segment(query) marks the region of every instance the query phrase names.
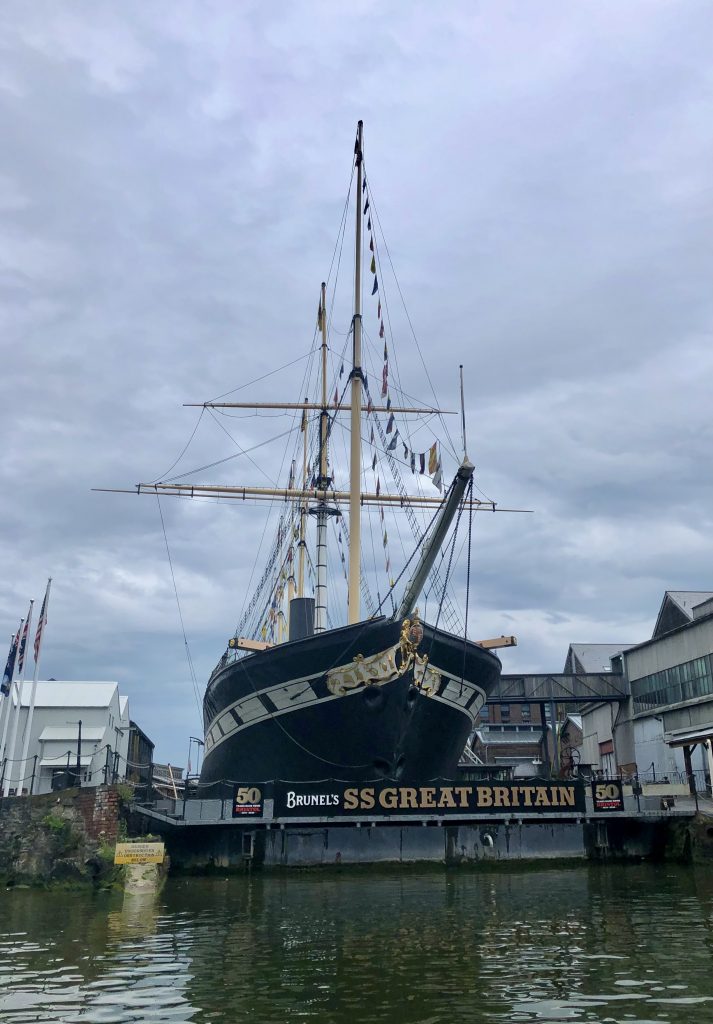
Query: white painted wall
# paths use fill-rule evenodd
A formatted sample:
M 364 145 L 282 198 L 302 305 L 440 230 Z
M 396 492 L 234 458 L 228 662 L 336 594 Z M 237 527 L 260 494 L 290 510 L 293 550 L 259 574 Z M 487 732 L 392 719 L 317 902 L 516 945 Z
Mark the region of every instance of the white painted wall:
M 582 713 L 582 728 L 583 736 L 581 760 L 583 764 L 591 764 L 598 769 L 603 767 L 600 756 L 599 745 L 612 739 L 612 713 L 610 704 L 604 704 Z
M 118 682 L 83 682 L 53 680 L 38 682 L 36 699 L 28 747 L 28 761 L 24 764 L 5 765 L 6 777 L 11 780 L 11 790 L 16 790 L 21 776 L 23 789 L 29 790 L 34 757 L 37 756 L 34 793 L 50 792 L 53 768 L 66 768 L 68 750 L 70 768 L 76 768 L 78 737 L 78 720 L 82 720 L 82 785 L 95 786 L 103 782 L 107 747 L 119 752 L 119 780 L 125 777 L 129 735 L 129 710 L 128 699 L 119 695 Z M 24 733 L 27 726 L 31 686 L 30 681 L 24 683 L 18 728 L 15 759 L 19 759 L 22 750 Z M 14 704 L 12 714 L 17 712 Z

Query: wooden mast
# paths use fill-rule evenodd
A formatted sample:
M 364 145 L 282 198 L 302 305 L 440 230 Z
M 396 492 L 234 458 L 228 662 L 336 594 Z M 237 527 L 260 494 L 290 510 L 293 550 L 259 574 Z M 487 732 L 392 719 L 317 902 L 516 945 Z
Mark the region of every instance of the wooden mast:
M 301 503 L 298 549 L 298 563 L 297 594 L 300 598 L 304 597 L 304 580 L 306 537 L 307 500 L 303 499 Z M 303 409 L 301 425 L 303 436 L 303 450 L 302 487 L 303 491 L 307 489 L 308 438 L 307 421 L 306 413 Z
M 326 503 L 326 492 L 329 487 L 327 447 L 328 439 L 327 374 L 327 328 L 326 305 L 326 284 L 322 281 L 320 297 L 319 316 L 321 332 L 321 354 L 322 402 L 320 416 L 319 462 L 319 477 L 316 487 L 323 493 L 316 508 L 317 524 L 316 557 L 315 617 L 315 633 L 323 632 L 327 625 L 327 523 L 330 512 Z
M 363 156 L 362 149 L 363 123 L 360 119 L 358 126 L 355 151 L 357 169 L 356 204 L 354 310 L 353 321 L 353 355 L 351 377 L 351 431 L 350 464 L 349 535 L 348 620 L 349 625 L 360 621 L 360 571 L 361 525 L 360 488 L 361 480 L 361 415 L 362 393 L 361 344 L 362 327 L 361 310 L 361 271 Z

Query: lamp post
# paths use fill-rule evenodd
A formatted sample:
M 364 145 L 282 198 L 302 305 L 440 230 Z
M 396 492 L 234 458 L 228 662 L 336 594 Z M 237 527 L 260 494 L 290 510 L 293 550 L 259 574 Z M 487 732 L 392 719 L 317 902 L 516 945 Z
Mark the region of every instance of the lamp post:
M 82 719 L 67 721 L 67 724 L 76 724 L 78 728 L 76 767 L 75 771 L 76 779 L 76 785 L 81 788 L 81 757 L 82 735 Z M 68 753 L 68 768 L 69 766 L 69 751 Z
M 82 720 L 78 720 L 78 734 L 77 753 L 76 774 L 78 787 L 81 787 L 81 756 L 82 734 Z

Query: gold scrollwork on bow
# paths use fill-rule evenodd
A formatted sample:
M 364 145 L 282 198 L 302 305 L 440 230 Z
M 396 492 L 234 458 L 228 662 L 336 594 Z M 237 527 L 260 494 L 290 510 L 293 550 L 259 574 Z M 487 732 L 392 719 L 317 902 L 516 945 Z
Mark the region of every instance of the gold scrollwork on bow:
M 327 674 L 327 686 L 331 693 L 343 697 L 348 691 L 360 686 L 382 685 L 400 676 L 402 672 L 396 663 L 396 653 L 399 648 L 395 646 L 368 658 L 358 653 L 351 663 L 331 671 Z
M 435 693 L 440 683 L 440 676 L 428 663 L 428 656 L 417 654 L 424 632 L 416 611 L 412 619 L 404 619 L 398 645 L 369 657 L 359 654 L 347 665 L 334 669 L 327 674 L 327 686 L 332 694 L 343 696 L 349 691 L 361 686 L 383 685 L 405 674 L 413 666 L 414 683 L 426 696 Z
M 441 681 L 441 676 L 428 663 L 427 655 L 420 656 L 416 655 L 413 671 L 414 679 L 414 684 L 424 693 L 429 696 L 435 693 L 440 685 Z

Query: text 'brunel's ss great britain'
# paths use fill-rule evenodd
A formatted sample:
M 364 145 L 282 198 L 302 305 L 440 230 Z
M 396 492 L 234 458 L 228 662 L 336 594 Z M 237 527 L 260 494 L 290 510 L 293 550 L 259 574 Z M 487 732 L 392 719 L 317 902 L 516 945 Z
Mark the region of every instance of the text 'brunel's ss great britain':
M 423 817 L 442 817 L 508 813 L 537 814 L 570 812 L 584 813 L 586 809 L 584 784 L 580 782 L 556 782 L 535 779 L 520 783 L 467 783 L 440 779 L 420 786 L 397 785 L 385 781 L 369 785 L 355 786 L 331 780 L 308 784 L 278 782 L 264 785 L 236 786 L 233 795 L 233 818 L 266 816 L 266 800 L 272 801 L 270 809 L 272 817 L 324 818 L 362 815 L 369 817 L 412 815 Z

